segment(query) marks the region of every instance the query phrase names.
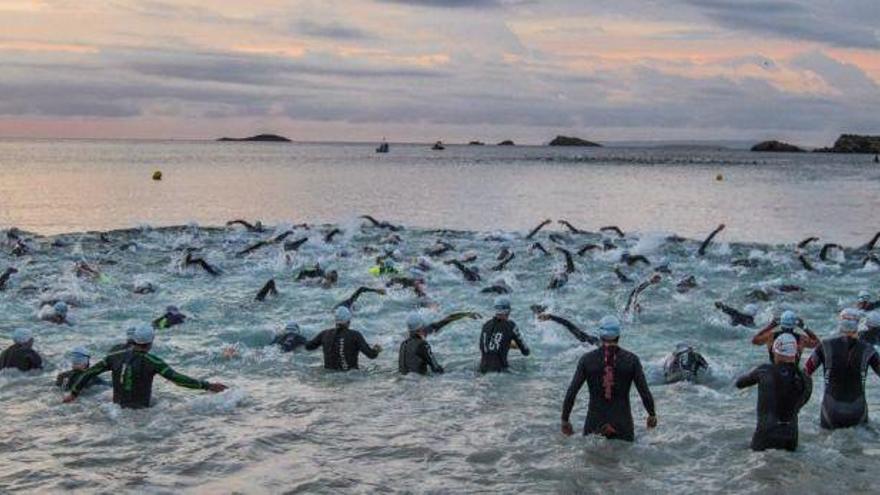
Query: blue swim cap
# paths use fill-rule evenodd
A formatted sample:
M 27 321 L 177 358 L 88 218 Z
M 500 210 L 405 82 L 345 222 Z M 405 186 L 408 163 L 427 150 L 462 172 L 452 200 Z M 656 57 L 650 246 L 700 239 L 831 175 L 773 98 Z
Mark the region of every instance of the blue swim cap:
M 166 307 L 166 312 L 172 314 L 179 314 L 180 312 L 179 308 L 174 305 L 170 305 Z
M 68 313 L 68 306 L 65 302 L 61 301 L 57 301 L 53 306 L 53 310 L 59 315 L 64 316 Z
M 599 325 L 599 333 L 601 338 L 607 340 L 612 340 L 618 338 L 621 332 L 621 322 L 617 317 L 609 315 L 601 318 Z
M 749 316 L 754 317 L 756 316 L 759 310 L 757 305 L 753 304 L 749 304 L 744 307 L 743 312 L 744 314 Z
M 413 332 L 417 331 L 421 329 L 425 326 L 425 321 L 423 317 L 420 313 L 412 313 L 408 315 L 406 320 L 406 324 L 409 331 Z
M 90 355 L 87 349 L 81 346 L 76 346 L 70 353 L 72 364 L 77 365 L 86 365 L 89 363 Z
M 880 311 L 873 311 L 869 312 L 865 318 L 866 326 L 870 328 L 880 328 Z
M 871 296 L 869 292 L 865 290 L 863 290 L 859 292 L 858 296 L 858 300 L 861 302 L 870 302 Z
M 137 328 L 137 326 L 131 326 L 126 329 L 126 336 L 128 340 L 133 340 L 135 332 L 136 332 Z
M 511 302 L 509 298 L 504 296 L 500 296 L 495 298 L 493 306 L 495 310 L 499 313 L 509 313 L 511 310 Z
M 132 340 L 137 344 L 143 345 L 150 344 L 153 342 L 155 335 L 153 328 L 149 325 L 141 325 L 136 328 Z
M 782 328 L 785 329 L 793 329 L 797 324 L 797 316 L 792 310 L 787 310 L 781 314 L 779 326 Z
M 858 330 L 858 326 L 863 314 L 861 311 L 853 308 L 846 308 L 840 312 L 839 317 L 838 331 L 841 333 L 853 333 Z
M 340 307 L 335 310 L 335 321 L 338 323 L 348 323 L 351 321 L 352 315 L 351 311 L 347 308 L 343 306 Z
M 285 326 L 285 331 L 297 333 L 300 333 L 300 327 L 298 323 L 291 321 Z
M 17 344 L 24 344 L 33 340 L 32 332 L 28 329 L 23 328 L 19 328 L 14 331 L 13 336 L 13 342 Z

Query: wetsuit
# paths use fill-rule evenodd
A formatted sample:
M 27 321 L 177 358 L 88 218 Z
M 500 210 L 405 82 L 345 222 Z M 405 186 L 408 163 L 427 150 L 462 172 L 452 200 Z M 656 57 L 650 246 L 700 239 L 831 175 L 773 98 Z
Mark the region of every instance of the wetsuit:
M 480 341 L 481 360 L 480 367 L 480 373 L 493 372 L 501 372 L 507 370 L 508 366 L 507 357 L 510 349 L 511 341 L 515 342 L 523 356 L 528 356 L 530 352 L 517 327 L 513 321 L 493 318 L 483 325 Z
M 186 321 L 186 316 L 181 313 L 166 313 L 166 314 L 152 322 L 152 326 L 157 329 L 163 329 L 172 327 L 178 325 L 182 324 Z
M 757 407 L 757 426 L 751 441 L 751 448 L 756 451 L 762 451 L 768 449 L 782 449 L 794 451 L 798 443 L 798 413 L 810 398 L 812 391 L 812 381 L 793 363 L 760 365 L 736 381 L 736 386 L 741 389 L 756 385 L 759 387 Z
M 359 368 L 358 363 L 358 357 L 361 352 L 370 359 L 375 359 L 379 353 L 369 346 L 361 333 L 347 328 L 338 327 L 332 329 L 328 329 L 321 332 L 310 341 L 305 344 L 305 349 L 310 352 L 322 346 L 324 358 L 324 367 L 331 370 L 346 371 Z
M 636 355 L 617 346 L 606 345 L 584 355 L 580 360 L 575 374 L 568 388 L 563 405 L 562 422 L 568 422 L 578 393 L 586 381 L 590 396 L 587 416 L 584 427 L 584 435 L 599 434 L 608 438 L 634 441 L 634 428 L 629 396 L 632 384 L 635 384 L 644 406 L 650 417 L 655 415 L 654 400 L 648 387 L 640 361 Z
M 859 339 L 871 345 L 876 345 L 880 344 L 880 327 L 870 327 L 864 331 L 859 333 Z
M 76 397 L 88 383 L 95 377 L 107 371 L 112 371 L 113 397 L 113 402 L 124 408 L 146 408 L 150 406 L 153 378 L 157 374 L 177 385 L 186 388 L 208 390 L 209 382 L 191 378 L 175 371 L 160 358 L 146 351 L 132 348 L 110 354 L 81 374 L 78 380 L 71 386 L 70 393 Z
M 741 312 L 738 310 L 725 304 L 718 302 L 715 306 L 729 316 L 731 325 L 735 327 L 737 326 L 754 327 L 755 323 L 754 317 Z
M 129 340 L 129 341 L 112 346 L 109 352 L 110 354 L 129 349 L 133 345 L 133 341 Z
M 29 347 L 18 344 L 13 344 L 0 354 L 0 369 L 9 368 L 15 368 L 21 371 L 28 371 L 34 369 L 42 369 L 42 359 L 36 351 Z
M 564 318 L 553 315 L 547 315 L 547 319 L 563 326 L 577 339 L 581 342 L 596 345 L 600 344 L 598 338 L 583 331 L 575 324 Z
M 703 356 L 692 349 L 675 353 L 668 357 L 664 365 L 664 376 L 666 383 L 674 383 L 680 381 L 697 381 L 701 375 L 701 371 L 709 369 L 709 365 Z
M 418 335 L 411 334 L 405 341 L 401 343 L 399 351 L 399 370 L 400 374 L 417 373 L 424 375 L 427 374 L 429 366 L 433 373 L 440 374 L 445 371 L 437 361 L 432 352 L 430 344 L 424 339 Z
M 60 387 L 65 391 L 69 391 L 85 372 L 87 370 L 82 370 L 72 369 L 57 375 L 56 382 L 56 386 Z M 98 377 L 93 375 L 87 379 L 82 388 L 87 388 L 94 385 L 102 385 L 106 383 Z
M 823 340 L 820 346 L 816 348 L 805 365 L 806 374 L 812 375 L 821 364 L 824 368 L 825 390 L 822 404 L 821 417 L 821 426 L 826 429 L 845 428 L 868 422 L 868 410 L 865 394 L 865 382 L 869 365 L 878 376 L 880 376 L 880 358 L 872 346 L 854 338 L 840 336 L 834 338 Z
M 298 332 L 289 331 L 276 335 L 270 345 L 277 345 L 281 348 L 282 352 L 292 352 L 297 348 L 305 345 L 309 341 L 303 335 Z

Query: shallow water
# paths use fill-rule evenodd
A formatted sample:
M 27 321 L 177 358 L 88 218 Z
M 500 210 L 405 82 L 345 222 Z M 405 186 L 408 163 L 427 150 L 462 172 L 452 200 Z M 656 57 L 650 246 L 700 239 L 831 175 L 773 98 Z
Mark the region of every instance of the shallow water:
M 278 245 L 241 259 L 233 253 L 266 236 L 229 229 L 145 229 L 110 233 L 110 243 L 101 243 L 93 233 L 32 239 L 33 255 L 17 258 L 0 249 L 0 268 L 12 265 L 20 270 L 0 297 L 0 333 L 4 346 L 14 327 L 32 327 L 48 370 L 36 374 L 0 373 L 0 401 L 5 415 L 0 427 L 0 491 L 103 491 L 278 493 L 287 491 L 372 493 L 378 491 L 443 493 L 652 492 L 698 493 L 723 490 L 749 493 L 873 491 L 880 460 L 875 426 L 827 434 L 818 427 L 821 379 L 801 416 L 801 445 L 798 453 L 751 453 L 748 446 L 754 424 L 755 390 L 740 393 L 732 385 L 733 377 L 766 360 L 766 350 L 748 345 L 751 331 L 731 329 L 711 304 L 720 298 L 741 307 L 749 290 L 786 283 L 802 285 L 805 293 L 782 295 L 761 306 L 760 322 L 785 307 L 794 308 L 821 336 L 830 336 L 837 308 L 850 304 L 862 287 L 877 292 L 878 268 L 861 266 L 862 253 L 851 251 L 824 264 L 809 250 L 818 271 L 803 272 L 790 245 L 715 243 L 704 258 L 694 257 L 698 242 L 667 243 L 662 235 L 632 235 L 618 243 L 620 249 L 576 258 L 578 273 L 558 292 L 543 289 L 562 258 L 529 254 L 522 234 L 499 232 L 518 256 L 501 275 L 513 288 L 513 313 L 534 353 L 526 359 L 512 351 L 512 374 L 477 375 L 479 322 L 460 321 L 432 338 L 432 346 L 448 373 L 432 377 L 400 377 L 395 370 L 406 314 L 419 306 L 409 291 L 395 290 L 385 297 L 367 295 L 357 304 L 353 326 L 386 349 L 375 362 L 362 359 L 362 371 L 342 375 L 322 371 L 320 353 L 282 354 L 265 346 L 274 331 L 295 318 L 310 335 L 330 325 L 330 308 L 360 285 L 378 286 L 383 282 L 367 274 L 373 257 L 361 253 L 364 246 L 380 246 L 385 233 L 350 220 L 341 224 L 346 233 L 330 246 L 318 241 L 328 226 L 294 234 L 311 238 L 289 262 Z M 621 284 L 610 270 L 623 247 L 670 266 L 674 274 L 642 297 L 643 314 L 627 322 L 622 344 L 642 357 L 657 404 L 660 428 L 646 432 L 640 402 L 633 396 L 637 443 L 629 444 L 582 437 L 563 438 L 558 432 L 561 402 L 578 359 L 585 350 L 560 327 L 536 321 L 527 306 L 540 302 L 589 329 L 605 313 L 621 311 L 633 284 Z M 53 374 L 67 368 L 66 350 L 82 343 L 99 355 L 121 339 L 128 323 L 156 318 L 167 304 L 176 304 L 192 318 L 185 325 L 160 333 L 154 351 L 182 372 L 231 384 L 230 391 L 215 396 L 177 388 L 158 379 L 154 388 L 155 407 L 141 411 L 123 411 L 110 404 L 109 391 L 91 391 L 73 405 L 61 405 Z M 450 311 L 471 309 L 488 314 L 491 298 L 477 292 L 497 276 L 488 272 L 501 245 L 478 232 L 442 233 L 461 252 L 475 250 L 486 282 L 471 285 L 438 260 L 429 276 L 429 294 L 440 307 L 426 312 L 438 318 Z M 660 384 L 660 368 L 665 355 L 682 339 L 695 343 L 712 364 L 713 378 L 705 384 Z M 340 271 L 340 285 L 328 290 L 292 281 L 299 268 L 316 261 Z M 57 297 L 74 302 L 72 328 L 37 322 L 38 301 Z M 176 265 L 185 246 L 193 246 L 225 272 L 218 279 Z M 408 228 L 399 247 L 404 261 L 421 254 L 441 233 Z M 98 284 L 73 276 L 72 265 L 83 258 L 106 274 Z M 261 304 L 251 301 L 259 286 L 274 276 L 282 295 Z M 159 285 L 157 294 L 133 296 L 128 286 L 141 278 Z M 689 273 L 697 277 L 700 287 L 683 296 L 675 291 L 675 282 Z M 868 378 L 868 405 L 876 411 L 880 394 L 877 377 Z M 585 416 L 587 391 L 583 391 L 571 419 L 577 428 Z M 755 268 L 734 268 L 731 259 L 755 259 Z M 649 276 L 648 268 L 625 269 L 637 281 Z M 224 359 L 221 350 L 231 344 L 239 349 L 238 358 Z M 598 237 L 573 235 L 570 248 Z M 123 250 L 119 246 L 131 240 L 137 247 Z M 546 231 L 537 237 L 550 247 Z
M 233 218 L 261 219 L 265 222 L 340 222 L 365 212 L 412 226 L 469 230 L 527 230 L 543 218 L 565 218 L 588 230 L 615 223 L 628 231 L 650 232 L 667 231 L 700 238 L 720 222 L 727 223 L 726 240 L 764 242 L 796 242 L 807 235 L 822 234 L 828 242 L 861 245 L 878 229 L 875 212 L 880 211 L 880 167 L 867 155 L 769 154 L 699 148 L 583 148 L 452 146 L 438 153 L 423 145 L 392 145 L 389 155 L 377 154 L 371 144 L 292 144 L 149 141 L 50 141 L 0 140 L 0 227 L 14 226 L 45 234 L 130 227 L 142 224 L 157 226 L 186 224 L 221 225 Z M 163 182 L 150 181 L 154 169 L 164 172 Z

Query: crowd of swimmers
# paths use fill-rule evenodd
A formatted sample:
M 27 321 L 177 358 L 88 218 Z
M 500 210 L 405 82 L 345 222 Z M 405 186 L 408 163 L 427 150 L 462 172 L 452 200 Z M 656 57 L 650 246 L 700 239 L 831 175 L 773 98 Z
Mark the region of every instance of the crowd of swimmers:
M 880 377 L 880 359 L 873 345 L 880 343 L 880 302 L 863 290 L 854 304 L 838 313 L 837 335 L 821 340 L 793 310 L 785 310 L 753 335 L 752 344 L 767 347 L 769 360 L 736 379 L 736 388 L 758 387 L 757 424 L 751 443 L 752 449 L 797 449 L 799 412 L 812 396 L 812 375 L 822 367 L 825 385 L 819 424 L 826 429 L 846 428 L 868 423 L 865 383 L 869 369 Z M 633 384 L 647 413 L 646 428 L 657 427 L 657 410 L 640 359 L 620 345 L 625 326 L 616 314 L 601 318 L 594 334 L 563 317 L 549 313 L 544 306 L 531 307 L 539 320 L 557 323 L 583 344 L 595 347 L 580 358 L 562 404 L 561 432 L 570 436 L 575 431 L 570 421 L 579 391 L 587 384 L 589 399 L 583 434 L 630 441 L 634 440 L 634 422 L 629 398 Z M 227 388 L 225 384 L 195 379 L 174 370 L 151 350 L 157 331 L 186 323 L 187 317 L 177 307 L 169 306 L 163 314 L 148 324 L 128 328 L 125 342 L 120 342 L 102 359 L 93 363 L 91 353 L 80 345 L 69 352 L 71 369 L 58 375 L 55 383 L 66 392 L 63 402 L 72 402 L 88 387 L 104 384 L 100 376 L 110 371 L 113 402 L 124 408 L 149 408 L 155 374 L 181 387 L 219 393 Z M 296 322 L 290 322 L 270 343 L 284 352 L 322 350 L 324 369 L 339 371 L 359 369 L 359 355 L 375 360 L 383 350 L 381 346 L 369 344 L 363 334 L 352 327 L 353 305 L 364 293 L 384 295 L 386 290 L 361 287 L 333 309 L 334 326 L 308 337 Z M 512 349 L 528 357 L 531 349 L 511 316 L 512 304 L 504 284 L 495 284 L 482 292 L 498 294 L 492 305 L 493 315 L 483 323 L 478 343 L 481 373 L 505 372 L 509 369 L 508 356 Z M 458 312 L 433 322 L 416 310 L 406 318 L 407 333 L 398 350 L 398 371 L 402 374 L 439 374 L 445 372 L 427 340 L 446 326 L 465 319 L 480 320 L 483 316 L 474 312 Z M 710 363 L 690 344 L 678 344 L 663 364 L 664 382 L 700 381 L 709 373 Z M 26 371 L 43 368 L 43 360 L 34 348 L 32 331 L 20 327 L 13 332 L 13 344 L 0 353 L 0 367 Z M 418 297 L 425 297 L 424 272 L 430 263 L 419 258 L 404 278 L 397 270 L 392 252 L 377 256 L 376 274 L 390 276 L 389 284 L 412 288 Z M 719 301 L 714 306 L 728 317 L 731 325 L 757 329 L 758 305 L 751 303 L 739 309 Z M 39 312 L 39 319 L 59 325 L 71 325 L 65 301 L 49 301 Z M 639 296 L 662 279 L 663 268 L 659 266 L 654 274 L 630 293 L 624 313 L 640 311 Z M 322 286 L 335 283 L 339 278 L 317 265 L 300 271 L 297 280 L 317 279 Z M 476 257 L 467 253 L 459 259 L 446 261 L 470 281 L 480 280 L 478 270 L 465 264 Z M 570 251 L 559 247 L 566 266 L 551 277 L 551 290 L 575 270 Z M 188 250 L 182 263 L 198 265 L 213 277 L 222 272 Z M 620 261 L 625 264 L 651 263 L 645 258 L 624 252 Z M 451 244 L 440 242 L 427 252 L 437 257 L 452 250 Z M 278 291 L 272 279 L 257 294 L 258 301 Z M 77 265 L 77 272 L 89 278 L 103 276 L 84 263 Z M 401 228 L 366 216 L 372 225 L 397 233 Z M 704 241 L 697 253 L 702 256 L 711 240 L 724 228 L 723 224 Z M 498 257 L 503 266 L 515 256 L 507 248 Z M 676 285 L 680 293 L 696 283 L 685 278 Z M 262 226 L 238 222 L 253 232 L 262 232 Z M 531 240 L 547 221 L 529 233 L 526 239 Z M 14 272 L 7 271 L 0 281 L 4 284 Z M 282 242 L 287 235 L 260 242 Z M 583 232 L 564 222 L 572 233 Z M 872 251 L 879 236 L 875 236 L 868 251 Z M 810 354 L 801 367 L 804 351 Z

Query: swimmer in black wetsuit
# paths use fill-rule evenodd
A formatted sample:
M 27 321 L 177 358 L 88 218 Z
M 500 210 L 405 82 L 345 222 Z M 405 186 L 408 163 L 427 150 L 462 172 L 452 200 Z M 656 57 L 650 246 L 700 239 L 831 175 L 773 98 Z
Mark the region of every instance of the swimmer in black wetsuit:
M 704 256 L 708 247 L 716 236 L 723 230 L 725 229 L 725 224 L 720 224 L 715 230 L 711 232 L 709 236 L 703 241 L 698 251 L 698 256 Z
M 290 322 L 285 327 L 283 331 L 276 333 L 270 345 L 277 345 L 283 353 L 292 352 L 298 348 L 305 346 L 308 341 L 306 337 L 302 335 L 299 324 L 295 322 Z
M 665 383 L 669 384 L 684 381 L 698 383 L 709 372 L 709 365 L 705 358 L 690 345 L 685 343 L 678 343 L 674 352 L 667 356 L 663 367 Z
M 647 266 L 651 265 L 650 261 L 646 257 L 642 255 L 632 255 L 627 251 L 623 251 L 619 261 L 631 267 L 637 263 L 642 263 Z
M 35 369 L 42 369 L 42 358 L 33 348 L 34 339 L 30 330 L 19 328 L 13 334 L 13 344 L 0 354 L 0 370 L 7 368 L 13 368 L 23 371 L 29 371 Z
M 377 358 L 382 349 L 379 345 L 370 346 L 360 332 L 350 329 L 351 313 L 349 309 L 344 307 L 338 307 L 335 313 L 336 327 L 322 331 L 305 345 L 306 350 L 313 351 L 319 348 L 323 348 L 324 368 L 329 370 L 346 371 L 359 368 L 358 363 L 358 356 L 361 352 L 370 359 Z
M 385 295 L 386 291 L 383 289 L 375 289 L 367 287 L 359 287 L 350 297 L 346 299 L 334 306 L 334 309 L 341 307 L 345 307 L 351 309 L 360 296 L 366 293 L 374 293 L 380 295 Z
M 306 237 L 293 241 L 284 242 L 283 246 L 283 250 L 286 252 L 294 251 L 298 251 L 300 247 L 306 243 L 309 239 L 309 237 Z
M 6 285 L 10 277 L 14 274 L 18 273 L 17 269 L 13 267 L 8 267 L 3 273 L 0 277 L 0 291 L 4 291 L 6 289 Z
M 409 315 L 406 322 L 409 333 L 408 339 L 401 343 L 399 351 L 399 373 L 404 374 L 412 373 L 427 374 L 429 367 L 434 374 L 440 374 L 445 371 L 433 355 L 430 344 L 426 341 L 428 335 L 439 332 L 446 325 L 464 318 L 478 319 L 481 315 L 471 312 L 453 313 L 442 320 L 432 323 L 427 323 L 422 315 L 418 313 L 413 313 Z
M 378 221 L 370 215 L 362 215 L 360 218 L 368 221 L 375 227 L 392 231 L 393 232 L 397 232 L 403 230 L 403 228 L 399 226 L 394 225 L 386 221 Z
M 830 243 L 826 243 L 821 249 L 820 254 L 820 258 L 823 262 L 828 260 L 829 252 L 833 249 L 843 250 L 843 247 L 838 244 Z
M 185 323 L 187 317 L 174 305 L 170 305 L 166 307 L 166 311 L 164 315 L 152 321 L 152 327 L 156 329 L 165 329 Z
M 797 244 L 797 249 L 802 249 L 806 248 L 809 244 L 815 242 L 819 240 L 819 237 L 812 236 L 805 239 L 801 241 Z
M 598 338 L 586 332 L 570 321 L 561 317 L 542 312 L 537 315 L 539 321 L 552 321 L 561 325 L 565 328 L 578 340 L 583 343 L 587 343 L 598 346 L 600 342 Z
M 529 251 L 531 253 L 535 251 L 540 251 L 542 254 L 546 256 L 550 254 L 544 247 L 540 242 L 535 242 L 530 246 Z
M 676 285 L 676 291 L 681 294 L 689 292 L 690 290 L 698 287 L 698 283 L 696 277 L 692 275 L 690 275 L 681 279 Z M 662 269 L 658 266 L 657 270 L 659 273 Z M 664 273 L 672 273 L 668 271 Z
M 740 311 L 732 307 L 727 305 L 720 301 L 715 301 L 715 307 L 723 312 L 730 317 L 730 324 L 735 327 L 740 326 L 751 328 L 755 326 L 755 321 L 754 319 L 758 312 L 758 307 L 753 304 L 748 304 Z
M 450 251 L 454 250 L 456 248 L 451 244 L 442 240 L 437 240 L 434 246 L 425 250 L 425 254 L 432 257 L 438 257 L 443 255 Z
M 255 297 L 255 300 L 261 302 L 269 295 L 277 296 L 278 294 L 277 288 L 274 279 L 270 279 L 260 290 Z
M 530 350 L 521 335 L 515 323 L 509 319 L 511 304 L 507 297 L 503 296 L 496 298 L 493 306 L 496 312 L 495 316 L 483 325 L 479 345 L 481 353 L 480 373 L 507 371 L 509 366 L 507 357 L 513 341 L 524 357 L 530 355 Z
M 820 341 L 818 337 L 810 329 L 806 328 L 804 321 L 798 317 L 793 311 L 784 311 L 779 319 L 773 320 L 752 338 L 753 345 L 766 345 L 772 362 L 772 345 L 776 338 L 783 333 L 790 333 L 794 335 L 798 343 L 799 349 L 797 360 L 799 363 L 801 354 L 805 348 L 814 348 L 819 345 Z M 804 335 L 795 332 L 796 327 L 804 331 Z M 779 330 L 775 330 L 778 326 Z
M 236 253 L 236 257 L 241 257 L 251 253 L 263 247 L 282 242 L 289 236 L 295 232 L 292 230 L 288 230 L 272 238 L 260 241 Z
M 326 245 L 332 243 L 334 237 L 344 232 L 341 229 L 337 228 L 333 228 L 323 236 L 323 241 Z
M 846 428 L 868 423 L 868 407 L 865 395 L 865 381 L 869 367 L 880 377 L 880 358 L 873 346 L 858 339 L 857 333 L 861 312 L 855 309 L 848 308 L 841 311 L 838 329 L 840 336 L 823 340 L 810 357 L 805 366 L 806 373 L 811 376 L 821 364 L 824 368 L 825 388 L 822 404 L 820 422 L 821 426 L 826 429 Z
M 622 238 L 625 237 L 625 234 L 619 227 L 615 226 L 604 226 L 599 229 L 599 231 L 603 233 L 612 232 L 617 235 L 618 238 Z
M 472 268 L 466 266 L 458 260 L 450 260 L 445 262 L 445 264 L 454 266 L 459 270 L 466 281 L 471 282 L 476 282 L 481 281 L 481 277 L 476 267 Z
M 869 312 L 874 310 L 880 308 L 880 300 L 876 301 L 871 301 L 871 294 L 867 291 L 859 291 L 858 297 L 858 301 L 855 307 L 860 310 L 865 312 Z
M 614 273 L 617 277 L 620 282 L 625 283 L 629 283 L 633 281 L 625 274 L 620 270 L 620 267 L 615 267 L 613 271 Z
M 812 392 L 812 380 L 797 367 L 798 343 L 792 334 L 782 334 L 774 341 L 773 348 L 774 364 L 763 364 L 737 379 L 736 386 L 741 389 L 758 385 L 757 426 L 752 438 L 751 445 L 752 450 L 761 451 L 768 449 L 783 449 L 791 451 L 796 450 L 798 442 L 798 413 L 809 400 Z
M 554 290 L 559 289 L 567 285 L 569 279 L 568 274 L 564 271 L 560 271 L 553 274 L 549 283 L 547 287 L 548 290 Z
M 491 286 L 484 288 L 479 293 L 486 294 L 507 294 L 511 293 L 511 288 L 503 279 L 499 279 L 494 282 Z
M 624 311 L 624 313 L 628 313 L 632 310 L 636 313 L 641 313 L 641 307 L 639 303 L 639 298 L 644 291 L 651 286 L 660 283 L 662 279 L 661 275 L 655 272 L 652 277 L 632 290 L 628 298 Z
M 580 235 L 585 234 L 591 234 L 590 232 L 579 229 L 574 226 L 566 220 L 558 220 L 558 223 L 566 227 L 572 234 L 576 234 Z
M 43 307 L 40 312 L 39 317 L 41 320 L 59 325 L 65 324 L 69 325 L 71 324 L 67 317 L 69 308 L 67 304 L 63 301 L 57 301 L 52 304 L 51 308 Z
M 65 403 L 73 402 L 91 380 L 104 372 L 112 371 L 113 402 L 124 408 L 150 408 L 153 378 L 157 374 L 177 385 L 185 388 L 205 390 L 216 393 L 226 389 L 226 385 L 191 378 L 175 371 L 160 358 L 150 353 L 155 334 L 153 328 L 149 326 L 137 327 L 133 339 L 134 345 L 129 349 L 110 354 L 84 372 L 72 386 L 69 393 L 64 399 Z
M 528 233 L 525 238 L 526 240 L 530 240 L 539 232 L 545 227 L 551 223 L 552 223 L 552 220 L 546 219 Z
M 244 220 L 238 219 L 226 222 L 226 226 L 229 227 L 238 224 L 244 227 L 248 231 L 254 233 L 260 233 L 265 232 L 261 221 L 257 220 L 254 225 Z
M 508 251 L 507 255 L 502 259 L 501 259 L 499 263 L 491 268 L 491 271 L 500 271 L 505 270 L 507 266 L 515 257 L 515 253 Z
M 618 346 L 621 325 L 617 317 L 607 316 L 601 320 L 599 327 L 601 347 L 585 354 L 580 360 L 575 374 L 568 388 L 562 408 L 561 429 L 564 435 L 570 436 L 575 432 L 569 420 L 578 393 L 586 381 L 590 396 L 587 416 L 584 427 L 584 435 L 598 434 L 610 439 L 618 439 L 628 441 L 634 441 L 634 429 L 629 397 L 631 387 L 634 383 L 648 414 L 647 425 L 648 429 L 656 427 L 657 423 L 654 400 L 648 387 L 639 358 L 634 354 Z
M 212 276 L 219 276 L 221 272 L 219 269 L 213 266 L 208 263 L 202 258 L 193 258 L 192 253 L 188 251 L 185 256 L 182 262 L 182 267 L 187 267 L 195 265 L 200 267 L 206 272 Z

